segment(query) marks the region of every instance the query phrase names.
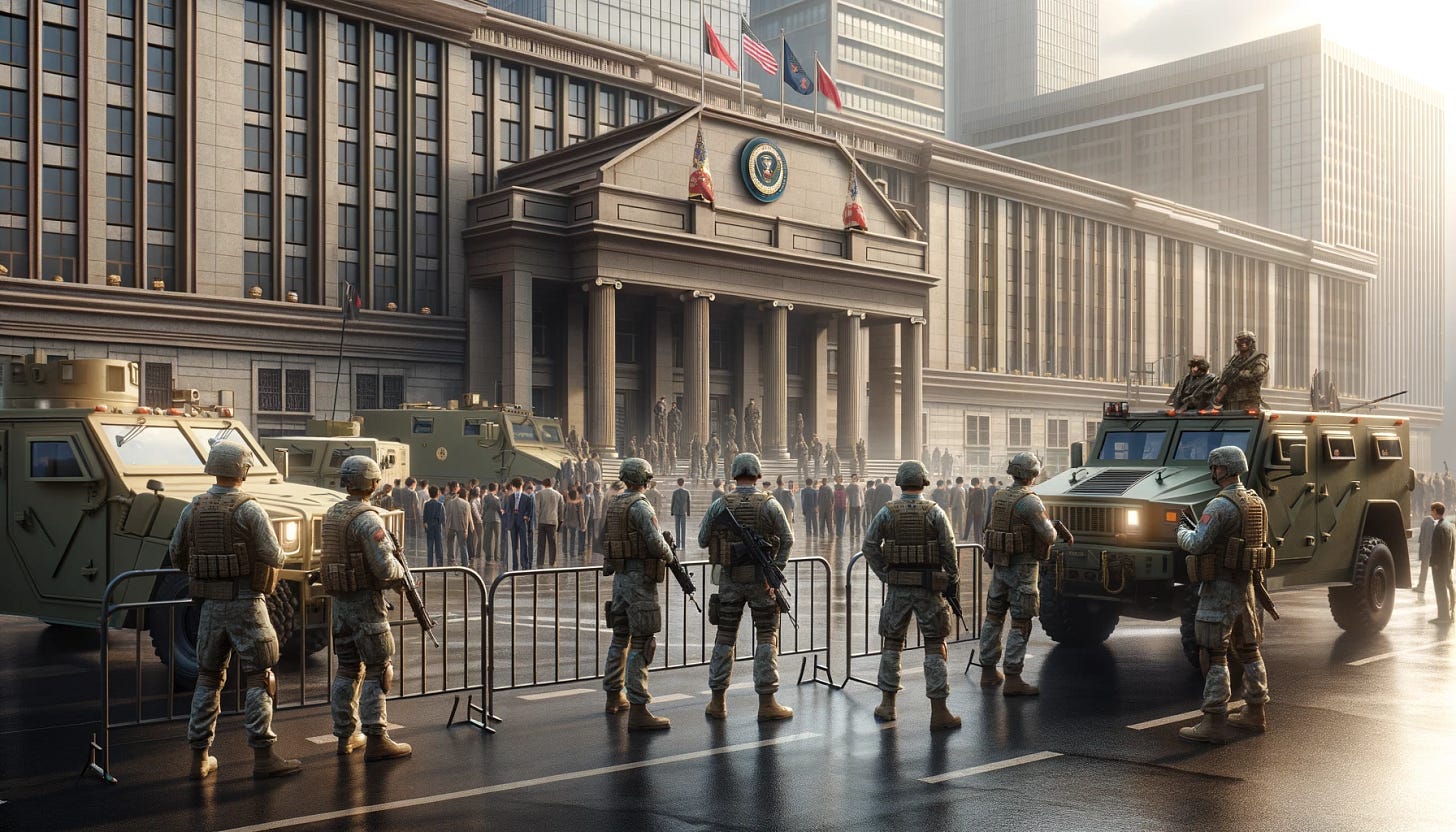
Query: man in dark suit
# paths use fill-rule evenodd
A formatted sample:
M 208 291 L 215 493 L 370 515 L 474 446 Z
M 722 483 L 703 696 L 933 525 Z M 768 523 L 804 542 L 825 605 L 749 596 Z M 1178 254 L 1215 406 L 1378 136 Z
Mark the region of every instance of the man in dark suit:
M 535 511 L 534 497 L 524 491 L 524 484 L 520 476 L 511 480 L 512 493 L 507 499 L 505 510 L 505 518 L 511 534 L 512 551 L 511 570 L 532 569 L 531 529 Z
M 817 536 L 818 528 L 818 490 L 813 484 L 812 480 L 808 480 L 800 490 L 801 509 L 804 516 L 807 538 L 813 538 Z
M 685 487 L 685 478 L 677 478 L 677 487 L 672 493 L 671 499 L 670 512 L 674 520 L 676 538 L 674 542 L 679 552 L 684 551 L 688 518 L 691 512 L 691 499 L 689 491 Z

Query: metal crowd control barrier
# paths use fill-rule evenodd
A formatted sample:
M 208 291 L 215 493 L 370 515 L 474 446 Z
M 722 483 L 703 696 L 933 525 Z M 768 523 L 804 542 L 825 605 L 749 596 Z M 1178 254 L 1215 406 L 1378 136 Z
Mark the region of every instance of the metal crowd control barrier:
M 601 679 L 604 675 L 603 662 L 613 632 L 604 624 L 603 607 L 612 597 L 612 578 L 603 575 L 600 565 L 505 572 L 496 578 L 489 589 L 487 639 L 489 653 L 487 711 L 493 714 L 495 692 Z M 830 631 L 832 569 L 826 559 L 819 557 L 790 558 L 785 568 L 797 629 L 784 615 L 779 632 L 779 657 L 802 656 L 798 683 L 803 683 L 808 660 L 814 659 L 817 676 L 821 651 L 827 664 L 833 649 Z M 706 611 L 714 587 L 709 583 L 709 564 L 705 561 L 684 562 L 698 589 L 697 597 L 702 613 L 688 601 L 670 575 L 661 583 L 663 627 L 652 669 L 661 670 L 708 665 L 717 627 L 708 623 Z M 736 653 L 739 662 L 752 659 L 753 633 L 750 617 L 745 609 Z
M 877 687 L 877 680 L 854 675 L 854 660 L 879 655 L 883 652 L 878 629 L 878 618 L 887 594 L 884 584 L 871 572 L 862 552 L 858 552 L 850 561 L 845 570 L 845 628 L 846 656 L 844 677 L 837 687 L 842 690 L 851 681 Z M 947 639 L 948 644 L 977 641 L 980 636 L 984 600 L 982 544 L 961 543 L 956 545 L 958 570 L 961 579 L 959 595 L 966 621 L 953 620 L 953 637 Z M 907 635 L 906 651 L 924 648 L 918 626 L 911 626 Z M 828 681 L 833 686 L 832 675 Z
M 171 568 L 126 571 L 110 580 L 103 594 L 100 621 L 100 741 L 93 735 L 86 771 L 114 784 L 110 760 L 110 734 L 113 729 L 188 719 L 193 690 L 178 690 L 177 636 L 185 627 L 195 646 L 197 619 L 191 598 L 154 599 L 152 587 L 169 578 L 185 579 L 184 573 Z M 461 693 L 478 692 L 485 700 L 489 660 L 483 621 L 486 609 L 486 585 L 478 573 L 463 567 L 411 568 L 426 608 L 436 622 L 435 634 L 443 646 L 434 649 L 397 593 L 386 592 L 385 600 L 393 605 L 388 619 L 396 639 L 394 688 L 387 697 L 393 701 L 446 693 L 457 693 L 447 724 L 454 724 Z M 297 604 L 299 636 L 282 645 L 283 654 L 274 669 L 277 680 L 276 710 L 327 704 L 334 670 L 330 599 L 324 596 L 322 609 L 310 612 L 309 604 Z M 245 682 L 238 658 L 233 655 L 221 695 L 223 716 L 244 712 Z M 110 623 L 130 616 L 136 623 L 131 650 L 113 640 Z M 489 710 L 476 706 L 470 694 L 463 722 L 492 733 Z M 143 582 L 143 601 L 118 601 L 133 582 Z M 168 656 L 157 661 L 141 646 L 149 631 L 155 648 Z M 117 667 L 122 658 L 130 658 L 131 667 Z

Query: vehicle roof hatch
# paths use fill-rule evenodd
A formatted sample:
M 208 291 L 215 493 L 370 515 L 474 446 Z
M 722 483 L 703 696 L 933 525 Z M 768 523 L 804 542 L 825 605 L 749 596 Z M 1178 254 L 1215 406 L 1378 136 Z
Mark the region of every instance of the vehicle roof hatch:
M 1153 471 L 1145 469 L 1106 469 L 1070 488 L 1068 492 L 1104 496 L 1119 496 L 1124 494 L 1136 484 L 1151 475 Z

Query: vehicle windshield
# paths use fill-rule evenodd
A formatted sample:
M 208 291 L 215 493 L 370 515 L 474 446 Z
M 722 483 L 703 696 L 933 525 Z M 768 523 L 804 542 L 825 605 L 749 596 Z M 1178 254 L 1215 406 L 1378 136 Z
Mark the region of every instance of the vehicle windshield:
M 522 422 L 520 423 L 512 423 L 511 427 L 513 439 L 518 442 L 529 442 L 534 443 L 540 441 L 537 434 L 536 428 L 529 422 Z
M 254 457 L 254 469 L 260 470 L 268 467 L 270 461 L 247 435 L 238 429 L 237 424 L 204 424 L 188 423 L 187 428 L 204 450 L 204 456 L 215 442 L 226 440 L 237 442 L 249 448 Z
M 552 444 L 564 444 L 561 434 L 560 429 L 556 424 L 540 424 L 541 434 L 545 442 Z
M 1247 429 L 1240 430 L 1184 430 L 1179 437 L 1173 458 L 1174 462 L 1194 462 L 1205 463 L 1211 451 L 1221 446 L 1235 446 L 1246 452 L 1251 431 Z
M 141 469 L 182 466 L 200 468 L 204 461 L 194 445 L 190 443 L 179 424 L 139 424 L 102 424 L 100 429 L 104 438 L 116 451 L 124 467 Z
M 1162 451 L 1167 435 L 1165 429 L 1154 431 L 1108 431 L 1104 435 L 1100 449 L 1098 459 L 1117 461 L 1156 461 L 1161 459 Z

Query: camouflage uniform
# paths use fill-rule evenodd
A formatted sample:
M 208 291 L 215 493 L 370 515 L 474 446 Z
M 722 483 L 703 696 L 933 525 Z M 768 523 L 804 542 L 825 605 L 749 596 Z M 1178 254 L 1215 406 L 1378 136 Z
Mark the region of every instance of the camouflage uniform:
M 1207 361 L 1198 356 L 1193 359 L 1202 366 L 1202 373 L 1190 372 L 1184 376 L 1170 394 L 1165 403 L 1169 407 L 1181 412 L 1186 411 L 1196 411 L 1208 408 L 1217 390 L 1219 379 L 1209 374 Z
M 714 691 L 725 690 L 730 684 L 738 631 L 744 605 L 748 605 L 756 634 L 754 657 L 754 687 L 759 696 L 778 691 L 777 643 L 780 615 L 759 568 L 748 561 L 748 556 L 734 551 L 740 543 L 737 537 L 716 521 L 723 511 L 730 511 L 745 528 L 756 530 L 774 547 L 770 555 L 781 568 L 786 564 L 794 541 L 793 532 L 782 507 L 771 495 L 756 490 L 753 485 L 740 485 L 720 499 L 714 502 L 702 518 L 698 538 L 699 546 L 708 549 L 718 591 L 709 601 L 710 618 L 718 627 L 709 668 L 709 688 Z
M 1012 627 L 1005 640 L 1004 666 L 1006 673 L 1019 675 L 1023 667 L 1027 642 L 1031 631 L 1031 619 L 1039 613 L 1039 564 L 1056 538 L 1056 533 L 1040 499 L 1029 486 L 1018 482 L 997 491 L 992 503 L 986 534 L 986 556 L 993 567 L 981 637 L 981 663 L 984 668 L 995 668 L 1002 660 L 1002 633 L 1008 611 L 1012 619 Z
M 193 749 L 207 749 L 212 743 L 220 710 L 220 693 L 233 652 L 238 653 L 247 686 L 244 721 L 252 748 L 269 748 L 278 740 L 271 728 L 273 707 L 272 670 L 280 655 L 279 640 L 266 611 L 263 582 L 276 582 L 276 570 L 285 561 L 265 510 L 240 489 L 217 485 L 192 500 L 182 511 L 168 548 L 172 564 L 192 576 L 192 598 L 202 600 L 197 637 L 198 679 L 191 705 L 187 739 Z M 247 563 L 248 575 L 209 580 L 209 565 L 240 551 L 237 560 Z
M 1257 351 L 1257 346 L 1251 346 L 1247 353 L 1236 352 L 1229 360 L 1219 378 L 1219 384 L 1226 388 L 1221 405 L 1223 410 L 1239 410 L 1262 409 L 1261 389 L 1269 371 L 1269 363 L 1266 355 Z M 1253 334 L 1246 331 L 1239 334 L 1238 338 L 1247 338 L 1253 343 Z
M 605 573 L 613 575 L 612 599 L 607 606 L 607 623 L 614 631 L 605 662 L 603 688 L 610 696 L 621 692 L 625 683 L 627 700 L 634 705 L 645 705 L 651 701 L 646 674 L 655 654 L 656 635 L 662 628 L 662 618 L 657 585 L 665 578 L 665 564 L 674 560 L 674 555 L 659 531 L 656 517 L 643 492 L 630 489 L 613 497 L 605 510 L 597 547 L 603 552 Z

